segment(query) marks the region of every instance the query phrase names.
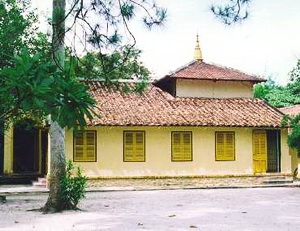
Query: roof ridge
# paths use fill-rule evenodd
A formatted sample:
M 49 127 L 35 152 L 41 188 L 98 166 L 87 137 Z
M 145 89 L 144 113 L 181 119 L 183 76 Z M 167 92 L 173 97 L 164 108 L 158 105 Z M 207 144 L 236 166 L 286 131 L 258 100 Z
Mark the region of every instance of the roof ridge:
M 174 97 L 175 99 L 184 100 L 194 99 L 213 100 L 257 100 L 255 101 L 260 100 L 260 99 L 249 97 L 238 97 L 224 98 L 220 97 L 216 98 L 208 97 Z
M 239 72 L 243 74 L 244 74 L 258 78 L 263 79 L 261 80 L 265 80 L 264 78 L 258 75 L 250 73 L 243 71 L 240 70 L 232 67 L 226 66 L 212 62 L 202 62 L 209 65 L 211 65 L 216 66 L 222 68 L 234 71 Z
M 296 107 L 300 107 L 300 104 L 296 104 L 294 105 L 283 107 L 279 108 L 281 109 L 287 109 Z
M 169 76 L 175 73 L 176 73 L 181 70 L 187 67 L 196 62 L 200 62 L 197 60 L 193 60 L 179 67 L 174 70 L 171 70 L 168 74 L 163 77 L 164 79 L 165 76 Z M 203 62 L 202 60 L 201 62 Z
M 194 60 L 180 67 L 166 75 L 162 78 L 157 81 L 167 78 L 173 78 L 194 79 L 203 80 L 236 81 L 247 81 L 260 82 L 267 81 L 263 77 L 245 72 L 231 67 L 227 67 L 222 65 L 209 62 L 200 61 Z

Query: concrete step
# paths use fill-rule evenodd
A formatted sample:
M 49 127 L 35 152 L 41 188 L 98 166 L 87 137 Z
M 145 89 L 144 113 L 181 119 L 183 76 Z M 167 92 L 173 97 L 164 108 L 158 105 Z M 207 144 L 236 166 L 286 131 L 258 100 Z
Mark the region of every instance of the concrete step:
M 288 184 L 293 183 L 293 177 L 279 176 L 275 176 L 273 177 L 266 177 L 263 181 L 263 183 L 268 184 Z
M 38 181 L 33 181 L 32 184 L 34 187 L 41 188 L 46 188 L 47 186 L 47 179 L 45 178 L 40 177 L 36 180 Z

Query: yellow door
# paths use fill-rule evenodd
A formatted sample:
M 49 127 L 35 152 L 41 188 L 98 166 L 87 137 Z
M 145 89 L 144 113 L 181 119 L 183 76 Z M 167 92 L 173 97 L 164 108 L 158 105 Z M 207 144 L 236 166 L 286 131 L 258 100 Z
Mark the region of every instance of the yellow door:
M 264 130 L 254 130 L 253 133 L 253 169 L 254 173 L 266 173 L 267 167 L 267 142 L 266 131 Z

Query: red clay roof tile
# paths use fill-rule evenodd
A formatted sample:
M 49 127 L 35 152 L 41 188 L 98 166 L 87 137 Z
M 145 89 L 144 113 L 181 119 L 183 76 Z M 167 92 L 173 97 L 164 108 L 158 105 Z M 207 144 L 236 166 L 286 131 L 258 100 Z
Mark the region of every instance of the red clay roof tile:
M 191 62 L 185 66 L 180 68 L 172 73 L 164 77 L 165 78 L 184 78 L 193 79 L 210 80 L 237 81 L 245 81 L 258 82 L 262 82 L 266 81 L 265 79 L 252 75 L 247 74 L 232 68 L 225 67 L 213 64 L 209 64 L 202 61 L 198 61 L 196 60 Z
M 258 99 L 242 98 L 219 99 L 203 98 L 175 98 L 167 93 L 156 87 L 151 85 L 141 94 L 136 92 L 126 93 L 119 89 L 113 89 L 102 85 L 98 82 L 88 82 L 90 88 L 90 92 L 97 102 L 99 118 L 95 118 L 90 125 L 123 126 L 190 126 L 247 127 L 281 127 L 281 119 L 283 114 L 263 101 Z
M 296 116 L 296 115 L 300 114 L 300 104 L 296 105 L 287 107 L 279 108 L 279 110 L 285 114 L 292 115 L 292 116 Z

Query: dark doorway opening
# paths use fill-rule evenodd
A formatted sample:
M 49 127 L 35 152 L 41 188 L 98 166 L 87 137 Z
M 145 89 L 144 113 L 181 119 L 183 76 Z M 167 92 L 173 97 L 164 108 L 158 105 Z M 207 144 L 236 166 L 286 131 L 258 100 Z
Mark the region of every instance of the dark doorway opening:
M 280 142 L 281 138 L 280 137 L 280 130 L 267 130 L 267 172 L 271 173 L 280 172 L 281 170 L 280 165 L 281 167 L 281 164 L 280 160 L 281 156 L 280 149 L 281 151 Z
M 38 172 L 39 168 L 38 163 L 39 163 L 38 136 L 38 128 L 28 125 L 28 121 L 22 121 L 14 126 L 13 143 L 14 147 L 13 150 L 14 154 L 13 163 L 13 169 L 14 173 L 29 173 Z
M 30 120 L 25 120 L 18 123 L 14 126 L 13 145 L 13 150 L 14 154 L 13 161 L 13 169 L 14 173 L 22 174 L 27 173 L 46 174 L 47 166 L 47 160 L 48 138 L 48 131 L 44 129 L 41 129 L 34 125 L 34 121 Z
M 4 163 L 4 123 L 0 122 L 0 175 L 4 174 L 3 173 Z

